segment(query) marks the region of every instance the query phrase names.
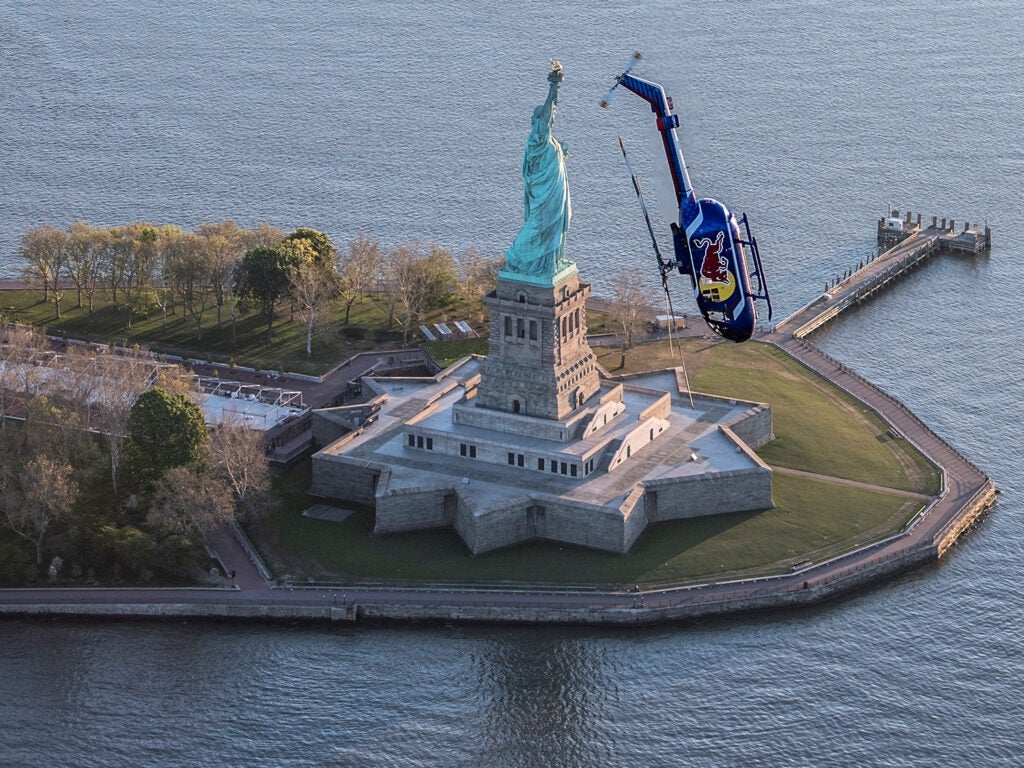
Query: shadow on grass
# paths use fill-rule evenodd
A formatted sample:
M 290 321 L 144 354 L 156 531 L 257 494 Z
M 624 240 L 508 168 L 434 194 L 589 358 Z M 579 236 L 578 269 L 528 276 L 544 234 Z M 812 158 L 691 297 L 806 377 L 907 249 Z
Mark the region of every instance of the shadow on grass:
M 434 581 L 484 584 L 505 582 L 592 585 L 670 584 L 763 575 L 785 571 L 796 563 L 828 557 L 899 530 L 917 509 L 906 506 L 905 497 L 798 477 L 775 475 L 775 508 L 657 523 L 648 527 L 626 556 L 540 540 L 473 557 L 452 528 L 373 536 L 373 510 L 359 508 L 341 524 L 301 516 L 313 502 L 304 492 L 310 481 L 310 461 L 278 479 L 279 506 L 254 533 L 260 547 L 278 576 L 292 579 Z

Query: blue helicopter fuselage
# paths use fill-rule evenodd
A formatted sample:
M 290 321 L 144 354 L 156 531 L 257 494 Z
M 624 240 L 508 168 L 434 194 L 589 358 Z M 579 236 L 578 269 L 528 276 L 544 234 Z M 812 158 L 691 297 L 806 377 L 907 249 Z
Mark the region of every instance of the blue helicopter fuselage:
M 679 221 L 672 226 L 676 268 L 690 276 L 698 309 L 713 331 L 737 343 L 748 340 L 756 327 L 757 315 L 754 299 L 761 298 L 767 300 L 770 319 L 771 306 L 765 285 L 755 240 L 750 235 L 745 215 L 742 219 L 748 239 L 742 240 L 736 218 L 726 206 L 710 198 L 697 199 L 690 181 L 676 131 L 679 124 L 678 116 L 672 113 L 672 106 L 661 85 L 628 74 L 628 69 L 616 82 L 647 101 L 656 115 L 671 173 L 679 207 Z M 749 245 L 759 283 L 760 294 L 752 292 L 744 245 Z
M 757 317 L 755 305 L 751 298 L 751 290 L 744 250 L 735 216 L 722 203 L 705 197 L 697 201 L 699 212 L 687 228 L 680 220 L 680 226 L 674 228 L 674 245 L 676 261 L 679 271 L 690 276 L 698 308 L 705 320 L 715 332 L 732 341 L 739 342 L 748 340 L 756 325 Z

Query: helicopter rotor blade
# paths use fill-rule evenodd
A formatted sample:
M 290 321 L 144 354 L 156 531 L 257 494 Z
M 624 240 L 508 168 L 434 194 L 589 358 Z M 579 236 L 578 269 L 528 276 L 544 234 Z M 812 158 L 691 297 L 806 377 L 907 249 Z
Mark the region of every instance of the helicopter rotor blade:
M 671 266 L 664 258 L 656 238 L 654 230 L 645 202 L 639 180 L 632 168 L 622 138 L 618 137 L 619 144 L 626 166 L 631 178 L 637 197 L 653 246 L 661 275 L 663 286 L 667 281 L 667 273 Z
M 609 90 L 605 96 L 599 103 L 602 108 L 609 106 L 614 95 L 617 87 L 622 77 L 630 71 L 642 57 L 641 52 L 635 51 L 625 67 L 622 73 L 617 76 L 615 83 Z

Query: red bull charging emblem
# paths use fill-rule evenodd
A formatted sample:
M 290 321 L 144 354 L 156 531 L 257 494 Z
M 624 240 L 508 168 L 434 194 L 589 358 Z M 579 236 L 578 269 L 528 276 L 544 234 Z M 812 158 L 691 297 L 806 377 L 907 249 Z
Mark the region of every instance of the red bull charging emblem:
M 734 276 L 728 268 L 728 260 L 722 252 L 724 245 L 724 231 L 719 231 L 715 239 L 705 238 L 694 238 L 691 242 L 695 260 L 699 259 L 701 264 L 698 285 L 701 294 L 710 301 L 719 302 L 724 301 L 730 297 L 735 290 L 737 282 Z

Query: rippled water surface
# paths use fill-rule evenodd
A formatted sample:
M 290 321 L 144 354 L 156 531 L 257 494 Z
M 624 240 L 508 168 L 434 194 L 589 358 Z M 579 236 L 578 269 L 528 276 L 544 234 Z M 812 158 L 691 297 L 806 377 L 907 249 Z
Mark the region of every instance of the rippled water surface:
M 777 616 L 627 632 L 547 628 L 294 628 L 196 624 L 0 623 L 0 765 L 459 766 L 1020 766 L 1022 705 L 1021 410 L 1024 400 L 1020 307 L 1024 97 L 1024 12 L 1012 0 L 879 2 L 589 3 L 246 2 L 65 4 L 0 0 L 0 267 L 11 275 L 20 234 L 38 223 L 223 220 L 321 228 L 342 244 L 362 229 L 389 243 L 412 237 L 497 253 L 510 244 L 522 215 L 519 161 L 532 107 L 544 97 L 547 58 L 562 58 L 567 75 L 554 131 L 569 146 L 574 215 L 568 248 L 597 292 L 613 272 L 651 256 L 614 137 L 623 135 L 664 230 L 672 199 L 652 118 L 642 101 L 622 93 L 607 111 L 596 105 L 633 48 L 648 54 L 641 73 L 666 84 L 683 118 L 685 151 L 696 188 L 751 214 L 783 317 L 871 251 L 875 219 L 890 205 L 993 226 L 996 247 L 986 259 L 939 258 L 822 335 L 821 346 L 896 395 L 995 478 L 1004 495 L 992 515 L 941 565 L 819 609 Z

